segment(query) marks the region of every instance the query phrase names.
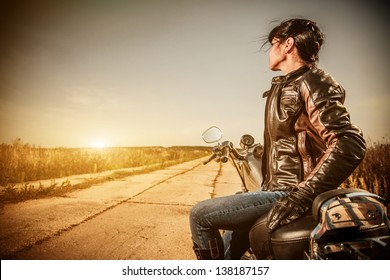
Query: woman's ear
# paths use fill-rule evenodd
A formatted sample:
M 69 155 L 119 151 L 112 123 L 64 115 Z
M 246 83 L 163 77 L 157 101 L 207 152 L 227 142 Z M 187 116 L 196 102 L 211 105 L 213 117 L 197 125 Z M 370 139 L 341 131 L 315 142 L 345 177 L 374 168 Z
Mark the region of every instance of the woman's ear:
M 292 51 L 293 48 L 295 44 L 295 41 L 293 37 L 289 37 L 285 42 L 285 48 L 284 50 L 286 54 Z

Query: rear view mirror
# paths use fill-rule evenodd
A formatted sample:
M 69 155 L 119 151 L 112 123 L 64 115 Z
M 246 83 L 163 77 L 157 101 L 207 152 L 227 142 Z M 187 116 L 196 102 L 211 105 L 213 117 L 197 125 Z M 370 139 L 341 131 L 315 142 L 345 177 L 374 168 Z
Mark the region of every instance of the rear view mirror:
M 207 129 L 207 130 L 203 132 L 202 136 L 203 140 L 207 143 L 213 143 L 218 141 L 222 138 L 223 134 L 221 130 L 217 127 L 215 126 L 213 126 Z

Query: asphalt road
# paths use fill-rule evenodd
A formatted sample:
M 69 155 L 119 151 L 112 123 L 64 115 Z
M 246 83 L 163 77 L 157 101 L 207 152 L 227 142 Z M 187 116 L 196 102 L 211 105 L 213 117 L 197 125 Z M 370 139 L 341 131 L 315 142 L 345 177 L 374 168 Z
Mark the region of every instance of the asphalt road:
M 0 211 L 0 259 L 43 260 L 194 260 L 188 217 L 191 207 L 199 201 L 212 197 L 232 194 L 240 190 L 240 180 L 231 163 L 221 164 L 214 162 L 204 165 L 200 159 L 146 174 L 133 176 L 92 186 L 90 188 L 69 193 L 64 196 L 33 200 L 4 206 Z

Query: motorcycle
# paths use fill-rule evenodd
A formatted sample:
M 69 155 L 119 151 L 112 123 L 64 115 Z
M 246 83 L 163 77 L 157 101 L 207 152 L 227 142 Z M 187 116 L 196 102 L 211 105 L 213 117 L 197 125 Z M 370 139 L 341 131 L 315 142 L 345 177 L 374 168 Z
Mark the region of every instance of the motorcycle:
M 249 232 L 249 238 L 250 248 L 245 259 L 313 260 L 333 260 L 348 259 L 352 260 L 383 259 L 390 259 L 390 225 L 383 199 L 377 195 L 361 189 L 351 188 L 338 188 L 318 195 L 313 202 L 311 212 L 290 224 L 284 225 L 269 233 L 266 224 L 268 215 L 263 215 L 256 220 Z M 217 126 L 211 126 L 201 136 L 206 143 L 218 143 L 212 149 L 212 155 L 203 164 L 207 164 L 213 160 L 225 163 L 229 161 L 233 164 L 242 182 L 242 192 L 257 191 L 262 183 L 261 163 L 263 148 L 261 144 L 255 142 L 254 138 L 248 134 L 241 136 L 240 147 L 235 147 L 233 143 L 229 141 L 219 142 L 224 134 Z

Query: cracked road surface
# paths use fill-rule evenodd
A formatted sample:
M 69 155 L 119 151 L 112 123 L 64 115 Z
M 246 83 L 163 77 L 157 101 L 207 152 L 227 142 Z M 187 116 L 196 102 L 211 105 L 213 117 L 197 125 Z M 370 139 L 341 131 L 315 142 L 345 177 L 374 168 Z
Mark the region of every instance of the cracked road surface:
M 188 217 L 191 207 L 198 202 L 211 197 L 232 194 L 240 190 L 240 179 L 231 163 L 223 164 L 212 162 L 207 165 L 202 164 L 203 158 L 146 174 L 132 176 L 95 185 L 89 188 L 72 192 L 60 197 L 47 198 L 6 205 L 0 211 L 0 259 L 43 260 L 171 260 L 194 260 Z

